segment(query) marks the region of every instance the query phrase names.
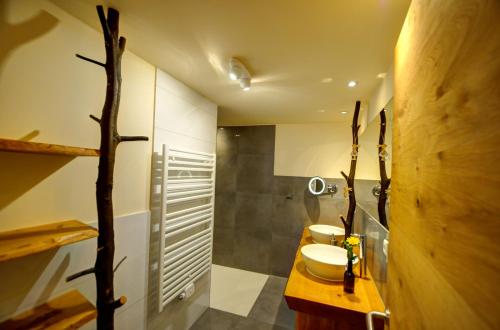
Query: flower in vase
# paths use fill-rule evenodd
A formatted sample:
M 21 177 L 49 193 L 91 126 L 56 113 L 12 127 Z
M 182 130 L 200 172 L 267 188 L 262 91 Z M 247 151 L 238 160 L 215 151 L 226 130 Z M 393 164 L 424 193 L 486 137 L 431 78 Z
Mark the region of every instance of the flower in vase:
M 347 254 L 348 260 L 354 260 L 353 247 L 358 246 L 360 242 L 359 238 L 358 237 L 350 236 L 345 240 L 344 245 L 345 249 L 347 250 Z
M 350 236 L 349 236 L 346 241 L 348 245 L 349 244 L 352 247 L 359 245 L 360 241 L 358 237 Z

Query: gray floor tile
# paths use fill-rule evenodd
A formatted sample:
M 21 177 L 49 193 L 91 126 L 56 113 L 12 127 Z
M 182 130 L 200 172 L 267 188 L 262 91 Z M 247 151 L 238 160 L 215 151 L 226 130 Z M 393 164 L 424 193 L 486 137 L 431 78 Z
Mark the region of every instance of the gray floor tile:
M 245 319 L 244 317 L 237 315 L 214 309 L 210 308 L 194 323 L 190 330 L 230 330 L 235 329 L 238 323 Z
M 284 292 L 286 287 L 287 282 L 287 278 L 278 276 L 269 276 L 269 277 L 263 289 L 263 291 L 267 291 L 280 294 L 282 296 Z
M 237 323 L 236 327 L 233 329 L 238 330 L 287 330 L 287 328 L 282 327 L 278 325 L 272 324 L 270 324 L 256 320 L 250 319 L 251 318 L 246 318 Z
M 248 318 L 269 324 L 279 326 L 288 329 L 294 329 L 295 321 L 295 312 L 289 309 L 284 299 L 283 295 L 286 284 L 286 278 L 274 276 L 270 276 L 258 298 L 249 314 Z
M 282 277 L 274 276 L 270 276 L 247 318 L 245 317 L 210 308 L 199 318 L 191 328 L 191 330 L 289 330 L 295 328 L 295 313 L 291 310 L 289 310 L 284 299 L 283 294 L 286 284 L 287 279 Z

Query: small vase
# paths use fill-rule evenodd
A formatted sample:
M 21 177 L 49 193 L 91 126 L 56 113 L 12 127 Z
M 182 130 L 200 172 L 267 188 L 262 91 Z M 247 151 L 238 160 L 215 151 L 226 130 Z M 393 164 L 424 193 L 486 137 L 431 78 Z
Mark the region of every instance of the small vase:
M 344 292 L 350 293 L 354 293 L 355 283 L 355 275 L 353 272 L 353 266 L 352 261 L 353 260 L 349 259 L 348 260 L 347 268 L 344 274 Z

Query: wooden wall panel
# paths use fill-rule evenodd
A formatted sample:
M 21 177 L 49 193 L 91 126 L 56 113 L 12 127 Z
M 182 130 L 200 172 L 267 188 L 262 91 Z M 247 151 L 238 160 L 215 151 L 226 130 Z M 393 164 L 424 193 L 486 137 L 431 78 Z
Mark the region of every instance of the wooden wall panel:
M 389 304 L 391 311 L 391 329 L 500 329 L 500 1 L 472 0 L 413 0 L 396 48 L 395 61 L 395 100 L 394 117 L 389 272 Z

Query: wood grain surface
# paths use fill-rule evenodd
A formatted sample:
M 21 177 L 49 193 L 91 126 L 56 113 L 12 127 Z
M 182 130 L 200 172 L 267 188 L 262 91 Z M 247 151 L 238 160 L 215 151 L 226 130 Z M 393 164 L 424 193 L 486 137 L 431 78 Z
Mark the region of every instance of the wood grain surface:
M 498 302 L 500 295 L 500 181 L 500 1 L 472 0 L 463 1 L 449 0 L 431 1 L 413 0 L 398 42 L 395 55 L 395 89 L 391 205 L 391 224 L 388 267 L 389 277 L 388 291 L 391 314 L 390 329 L 500 329 L 500 307 Z

